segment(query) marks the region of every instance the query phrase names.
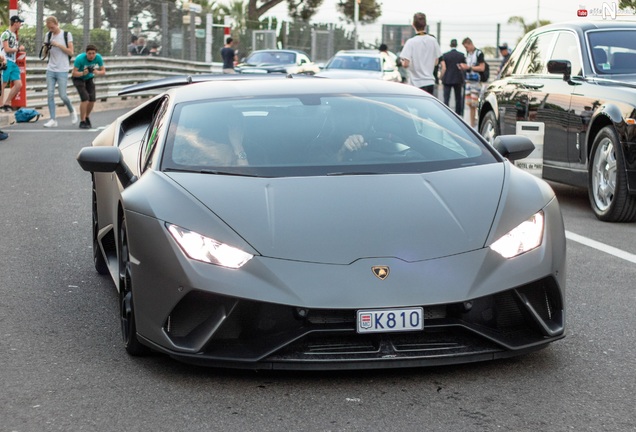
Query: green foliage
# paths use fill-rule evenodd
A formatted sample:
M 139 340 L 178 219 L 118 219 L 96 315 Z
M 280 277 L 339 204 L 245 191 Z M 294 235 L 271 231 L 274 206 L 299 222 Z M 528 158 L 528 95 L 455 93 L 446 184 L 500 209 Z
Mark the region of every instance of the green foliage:
M 112 42 L 109 31 L 104 29 L 91 29 L 90 32 L 90 43 L 96 46 L 98 50 L 97 50 L 101 55 L 106 56 L 112 55 Z M 77 44 L 75 47 L 76 51 L 78 50 Z
M 621 0 L 619 4 L 619 8 L 622 9 L 633 9 L 636 13 L 636 0 Z
M 324 0 L 287 0 L 288 6 L 288 13 L 291 18 L 296 21 L 307 22 L 314 16 L 319 8 L 322 4 Z
M 524 18 L 520 16 L 513 16 L 508 19 L 508 24 L 516 24 L 520 25 L 523 29 L 524 34 L 528 32 L 537 28 L 537 24 L 535 20 L 531 23 L 526 23 Z M 539 27 L 546 25 L 551 24 L 551 21 L 547 20 L 539 20 Z
M 382 12 L 381 7 L 382 5 L 375 0 L 361 0 L 359 7 L 359 15 L 358 19 L 360 23 L 373 23 L 381 16 Z M 354 22 L 354 2 L 357 0 L 339 0 L 337 7 L 340 12 L 344 14 L 348 22 Z

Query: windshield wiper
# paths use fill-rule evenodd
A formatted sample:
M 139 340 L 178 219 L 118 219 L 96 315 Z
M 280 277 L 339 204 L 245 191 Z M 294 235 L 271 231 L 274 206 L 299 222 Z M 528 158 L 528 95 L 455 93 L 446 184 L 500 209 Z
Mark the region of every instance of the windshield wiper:
M 255 177 L 263 177 L 258 175 L 249 173 L 232 171 L 215 170 L 207 169 L 198 170 L 192 169 L 165 168 L 163 171 L 166 172 L 170 172 L 193 173 L 206 174 L 225 175 L 234 176 Z

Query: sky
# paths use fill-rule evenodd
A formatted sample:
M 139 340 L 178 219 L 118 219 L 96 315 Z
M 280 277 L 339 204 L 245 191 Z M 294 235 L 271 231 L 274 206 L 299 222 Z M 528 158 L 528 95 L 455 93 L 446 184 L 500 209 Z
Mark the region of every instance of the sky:
M 439 38 L 440 45 L 444 51 L 454 37 L 460 41 L 465 37 L 471 37 L 477 47 L 491 46 L 505 42 L 513 47 L 522 35 L 522 26 L 506 24 L 510 16 L 521 16 L 527 24 L 536 22 L 537 16 L 542 20 L 554 22 L 591 19 L 577 17 L 577 11 L 583 9 L 591 11 L 602 8 L 604 3 L 613 4 L 619 1 L 587 0 L 438 0 L 434 1 L 418 0 L 378 0 L 382 5 L 382 15 L 376 24 L 359 26 L 360 39 L 372 43 L 381 38 L 381 24 L 411 24 L 413 13 L 422 12 L 427 15 L 430 32 Z M 311 22 L 338 22 L 339 13 L 336 8 L 337 0 L 325 0 L 319 11 Z M 286 16 L 286 1 L 271 10 L 272 14 L 281 18 Z M 497 38 L 497 24 L 499 24 L 499 38 Z M 636 16 L 631 17 L 636 21 Z

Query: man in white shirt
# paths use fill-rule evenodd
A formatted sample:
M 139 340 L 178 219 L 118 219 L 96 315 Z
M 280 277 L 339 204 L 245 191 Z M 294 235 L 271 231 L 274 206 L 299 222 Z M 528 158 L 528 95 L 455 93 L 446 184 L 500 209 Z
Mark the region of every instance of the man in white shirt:
M 49 44 L 48 51 L 48 62 L 46 72 L 48 104 L 50 119 L 43 127 L 57 127 L 58 123 L 56 119 L 55 88 L 57 83 L 60 98 L 69 111 L 71 118 L 71 122 L 74 124 L 78 122 L 78 117 L 67 95 L 67 86 L 70 67 L 70 57 L 74 55 L 74 50 L 72 34 L 61 30 L 57 17 L 50 16 L 45 19 L 45 24 L 49 31 L 44 38 L 44 43 Z
M 434 69 L 438 62 L 441 55 L 441 50 L 437 41 L 434 37 L 426 33 L 427 22 L 425 13 L 414 13 L 412 25 L 416 31 L 416 35 L 407 40 L 401 52 L 402 64 L 409 71 L 410 83 L 411 84 L 433 95 L 435 84 Z

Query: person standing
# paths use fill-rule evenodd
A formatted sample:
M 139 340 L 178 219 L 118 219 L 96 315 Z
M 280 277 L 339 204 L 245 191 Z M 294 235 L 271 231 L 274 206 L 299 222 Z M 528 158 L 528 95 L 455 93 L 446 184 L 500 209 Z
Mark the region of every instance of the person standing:
M 476 124 L 476 113 L 480 94 L 482 90 L 481 75 L 486 69 L 486 65 L 483 52 L 476 48 L 471 39 L 467 37 L 461 42 L 466 50 L 466 63 L 462 64 L 462 68 L 466 73 L 465 99 L 470 109 L 470 123 L 473 128 Z
M 499 49 L 501 56 L 502 54 L 502 59 L 499 67 L 497 73 L 497 79 L 500 75 L 501 71 L 508 60 L 511 54 L 511 52 L 509 48 L 507 43 L 504 43 L 497 48 Z
M 72 73 L 73 83 L 79 93 L 81 102 L 80 105 L 80 122 L 79 127 L 83 129 L 91 129 L 92 125 L 89 118 L 96 100 L 96 92 L 94 78 L 96 75 L 103 76 L 107 73 L 101 55 L 97 53 L 97 49 L 95 45 L 89 44 L 86 48 L 85 52 L 76 57 Z
M 135 47 L 130 49 L 129 54 L 133 56 L 145 56 L 150 54 L 149 48 L 146 44 L 146 40 L 144 36 L 139 36 L 136 42 L 136 43 Z
M 416 35 L 407 40 L 401 52 L 402 64 L 409 72 L 410 84 L 411 84 L 431 94 L 434 94 L 434 87 L 435 83 L 434 70 L 441 55 L 441 50 L 437 41 L 434 37 L 426 33 L 427 22 L 425 14 L 419 12 L 414 14 L 412 25 L 416 32 Z
M 223 61 L 223 74 L 231 74 L 235 73 L 234 67 L 234 63 L 237 59 L 236 52 L 233 47 L 233 39 L 230 37 L 228 37 L 224 46 L 221 50 L 221 54 Z
M 20 92 L 22 85 L 19 68 L 16 63 L 16 53 L 20 51 L 24 51 L 24 46 L 19 44 L 17 33 L 24 21 L 19 16 L 15 15 L 10 17 L 10 25 L 8 29 L 4 31 L 0 37 L 7 62 L 7 68 L 3 71 L 2 80 L 2 95 L 4 98 L 1 109 L 6 112 L 12 111 L 11 102 L 16 95 Z M 7 95 L 5 91 L 7 83 L 11 84 L 11 88 Z
M 463 98 L 464 76 L 464 72 L 460 66 L 466 63 L 465 55 L 457 51 L 457 39 L 452 39 L 450 43 L 451 50 L 443 54 L 441 64 L 441 70 L 443 89 L 443 101 L 448 107 L 450 100 L 450 94 L 453 90 L 455 102 L 455 112 L 461 116 L 463 113 Z
M 6 67 L 6 59 L 4 55 L 4 51 L 1 43 L 0 46 L 0 64 L 3 68 Z M 3 131 L 1 129 L 0 132 L 0 141 L 3 140 L 7 139 L 9 135 Z M 0 101 L 2 101 L 2 93 L 0 93 Z
M 56 119 L 55 87 L 57 83 L 60 98 L 69 111 L 72 124 L 78 123 L 78 116 L 71 103 L 67 95 L 67 88 L 70 65 L 70 59 L 74 53 L 73 39 L 72 34 L 61 30 L 58 20 L 55 16 L 50 16 L 45 19 L 45 24 L 49 31 L 45 37 L 45 43 L 49 44 L 47 69 L 46 67 L 47 97 L 50 120 L 43 126 L 48 128 L 57 127 L 58 123 Z
M 133 34 L 132 36 L 131 34 L 131 42 L 127 45 L 128 56 L 131 56 L 133 51 L 136 49 L 138 38 L 138 36 Z

